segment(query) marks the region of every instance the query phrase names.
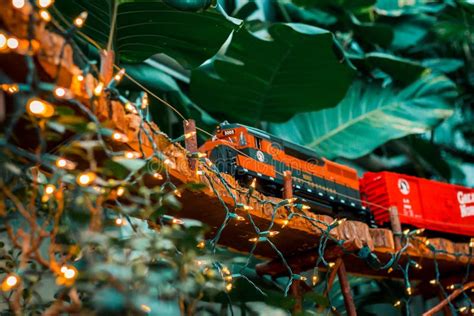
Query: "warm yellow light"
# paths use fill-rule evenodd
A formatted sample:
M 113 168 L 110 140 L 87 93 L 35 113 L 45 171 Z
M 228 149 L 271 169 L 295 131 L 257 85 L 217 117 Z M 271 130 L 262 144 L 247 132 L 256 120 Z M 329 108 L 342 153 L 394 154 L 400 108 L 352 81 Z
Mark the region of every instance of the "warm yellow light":
M 235 218 L 239 221 L 245 221 L 245 218 L 242 216 L 239 215 Z
M 431 281 L 430 279 L 430 284 L 434 285 L 437 284 L 437 280 L 436 279 L 432 279 Z
M 104 86 L 103 82 L 99 82 L 95 88 L 94 87 L 94 91 L 93 91 L 95 96 L 100 96 L 102 94 L 104 87 Z
M 116 192 L 117 194 L 117 196 L 121 196 L 125 193 L 125 189 L 123 187 L 119 187 Z
M 338 220 L 337 221 L 336 223 L 338 226 L 344 223 L 347 219 L 346 218 L 343 218 Z
M 75 168 L 76 164 L 73 162 L 63 158 L 58 158 L 60 159 L 56 160 L 56 165 L 58 168 L 72 170 Z
M 32 115 L 42 118 L 48 118 L 54 115 L 54 107 L 49 103 L 43 100 L 37 98 L 33 98 L 28 101 L 27 106 L 27 111 Z
M 120 69 L 114 77 L 114 80 L 117 82 L 119 82 L 123 77 L 125 73 L 125 69 Z
M 256 187 L 256 183 L 257 179 L 255 177 L 252 181 L 250 187 L 251 185 L 251 188 L 255 189 Z
M 115 224 L 118 226 L 122 226 L 124 223 L 124 222 L 122 218 L 116 218 L 115 220 Z
M 45 11 L 44 9 L 39 11 L 39 14 L 42 20 L 44 20 L 46 22 L 50 22 L 52 18 L 51 19 L 51 15 L 46 9 Z
M 196 132 L 194 131 L 192 132 L 191 132 L 184 134 L 185 139 L 188 139 L 196 135 Z
M 412 295 L 412 288 L 411 287 L 407 287 L 406 290 L 406 291 L 408 295 Z
M 333 262 L 329 262 L 328 264 L 329 268 L 333 268 L 335 265 L 335 263 Z
M 177 189 L 176 189 L 172 192 L 178 197 L 182 197 L 182 196 L 181 192 Z
M 47 7 L 51 6 L 54 1 L 52 0 L 38 0 L 37 2 L 39 7 L 43 8 L 47 8 Z
M 18 48 L 19 44 L 19 42 L 17 38 L 13 37 L 9 37 L 7 40 L 7 47 L 11 49 L 15 49 Z
M 128 159 L 133 159 L 141 157 L 141 154 L 137 152 L 133 151 L 126 151 L 124 154 L 124 156 Z
M 309 210 L 312 208 L 310 206 L 306 205 L 302 205 L 302 210 Z
M 395 307 L 397 307 L 401 305 L 401 301 L 400 300 L 396 301 L 393 305 Z
M 230 274 L 230 270 L 227 268 L 229 267 L 223 266 L 222 269 L 221 269 L 224 274 L 229 275 Z
M 468 308 L 465 306 L 461 307 L 457 310 L 461 313 L 464 313 Z
M 65 89 L 61 87 L 57 87 L 54 91 L 55 96 L 56 96 L 60 98 L 64 97 L 66 95 L 66 91 Z
M 12 4 L 14 8 L 20 9 L 24 7 L 25 5 L 25 0 L 12 0 Z
M 153 177 L 159 180 L 162 180 L 163 178 L 163 177 L 160 173 L 156 172 L 153 174 Z
M 312 285 L 314 286 L 318 283 L 319 279 L 319 276 L 317 275 L 313 275 L 312 278 Z
M 53 194 L 55 192 L 56 188 L 54 185 L 50 184 L 46 185 L 45 189 L 45 193 L 49 195 Z
M 0 33 L 0 49 L 2 49 L 6 48 L 7 44 L 7 37 L 4 33 Z
M 196 246 L 197 248 L 202 249 L 205 247 L 205 241 L 200 241 Z
M 5 280 L 5 282 L 9 287 L 13 287 L 18 284 L 18 277 L 14 275 L 12 275 L 8 276 Z
M 422 266 L 420 264 L 416 263 L 415 262 L 414 267 L 421 270 L 422 268 Z
M 417 235 L 422 234 L 425 230 L 426 229 L 423 228 L 415 230 L 414 234 Z
M 2 90 L 3 90 L 9 94 L 13 94 L 18 92 L 19 91 L 19 87 L 18 84 L 2 84 L 1 86 Z
M 469 246 L 470 248 L 474 248 L 474 238 L 471 238 L 470 241 Z
M 77 274 L 77 269 L 73 266 L 67 266 L 65 265 L 61 267 L 61 270 L 60 270 L 63 275 L 64 278 L 68 280 L 70 280 L 76 278 Z
M 80 82 L 82 82 L 84 80 L 84 76 L 80 74 L 76 76 L 76 79 Z
M 452 290 L 455 289 L 455 285 L 453 284 L 452 284 L 448 286 L 447 287 L 448 290 Z
M 226 291 L 229 292 L 231 291 L 233 286 L 232 283 L 227 283 L 226 286 Z
M 179 225 L 184 224 L 184 221 L 180 219 L 176 218 L 173 218 L 172 221 L 173 224 L 177 224 Z
M 393 273 L 393 268 L 391 267 L 386 271 L 390 274 L 392 271 Z
M 296 200 L 297 202 L 297 198 L 289 198 L 288 200 L 287 198 L 287 203 L 291 204 L 295 202 Z
M 135 106 L 131 103 L 132 102 L 127 101 L 124 106 L 126 111 L 130 113 L 136 114 L 138 113 Z
M 81 186 L 87 186 L 94 182 L 96 177 L 96 174 L 92 172 L 83 172 L 78 175 L 76 179 L 77 183 Z
M 283 228 L 289 224 L 289 220 L 288 219 L 284 219 L 282 222 L 282 228 Z
M 275 236 L 280 233 L 277 231 L 269 231 L 268 236 L 271 237 Z
M 257 237 L 252 238 L 248 239 L 250 242 L 257 242 L 259 238 Z
M 147 312 L 145 313 L 149 313 L 151 312 L 151 308 L 148 306 L 144 304 L 141 304 L 140 309 L 141 307 L 142 311 Z
M 86 18 L 87 20 L 88 13 L 85 11 L 84 11 L 73 21 L 75 22 L 73 22 L 76 27 L 80 28 L 84 25 Z
M 113 132 L 111 137 L 112 137 L 113 140 L 121 142 L 126 142 L 128 141 L 128 137 L 126 135 L 119 132 Z

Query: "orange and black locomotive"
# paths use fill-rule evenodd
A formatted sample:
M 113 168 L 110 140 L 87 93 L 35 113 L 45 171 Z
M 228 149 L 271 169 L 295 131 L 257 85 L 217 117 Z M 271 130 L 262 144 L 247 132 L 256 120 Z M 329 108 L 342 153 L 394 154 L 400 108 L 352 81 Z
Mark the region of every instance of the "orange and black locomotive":
M 257 178 L 257 189 L 265 194 L 280 197 L 282 196 L 283 176 L 285 171 L 291 171 L 294 195 L 299 198 L 317 212 L 334 216 L 362 220 L 370 224 L 373 223 L 371 213 L 361 202 L 357 172 L 351 168 L 317 156 L 314 152 L 296 144 L 278 138 L 258 129 L 238 124 L 231 124 L 224 122 L 218 126 L 213 139 L 206 142 L 199 150 L 205 152 L 221 172 L 232 174 L 242 185 L 248 185 Z

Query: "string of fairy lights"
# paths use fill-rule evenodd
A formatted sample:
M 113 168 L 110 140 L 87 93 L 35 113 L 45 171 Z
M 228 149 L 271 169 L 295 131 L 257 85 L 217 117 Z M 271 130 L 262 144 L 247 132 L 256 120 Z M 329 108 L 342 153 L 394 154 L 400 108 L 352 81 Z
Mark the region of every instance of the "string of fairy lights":
M 469 243 L 469 253 L 451 253 L 438 249 L 422 236 L 423 229 L 405 230 L 400 235 L 402 243 L 401 249 L 392 254 L 387 262 L 381 262 L 377 255 L 368 246 L 356 251 L 347 251 L 344 247 L 345 240 L 335 238 L 330 232 L 344 223 L 346 219 L 335 219 L 331 224 L 308 215 L 309 206 L 303 204 L 296 198 L 284 199 L 278 202 L 261 198 L 256 192 L 255 179 L 248 188 L 236 187 L 229 183 L 214 164 L 202 153 L 187 153 L 187 157 L 196 159 L 196 175 L 201 179 L 205 179 L 210 188 L 219 201 L 225 213 L 224 220 L 212 239 L 199 241 L 197 248 L 208 248 L 215 253 L 223 232 L 230 223 L 236 221 L 248 221 L 256 233 L 248 240 L 252 245 L 244 265 L 237 271 L 233 271 L 218 261 L 211 262 L 211 267 L 203 266 L 203 272 L 213 267 L 219 271 L 226 291 L 232 291 L 234 279 L 243 278 L 264 294 L 243 272 L 249 266 L 259 244 L 266 243 L 272 248 L 287 270 L 288 280 L 284 289 L 285 296 L 295 280 L 306 281 L 307 277 L 294 271 L 272 239 L 283 229 L 295 218 L 306 220 L 321 237 L 317 248 L 318 258 L 312 270 L 311 283 L 314 287 L 321 281 L 320 266 L 324 266 L 327 274 L 336 264 L 325 259 L 325 252 L 328 245 L 338 245 L 345 254 L 358 257 L 374 269 L 392 271 L 399 270 L 403 276 L 406 293 L 405 297 L 395 302 L 393 306 L 404 306 L 406 313 L 410 313 L 410 302 L 414 292 L 410 279 L 410 269 L 423 269 L 420 263 L 410 257 L 406 250 L 412 245 L 418 244 L 430 250 L 433 256 L 435 274 L 430 284 L 439 288 L 444 298 L 448 298 L 448 292 L 462 287 L 470 276 L 470 263 L 473 255 L 474 239 Z M 111 149 L 108 144 L 113 143 L 126 145 L 129 141 L 128 136 L 118 130 L 110 131 L 100 128 L 100 121 L 91 109 L 79 100 L 85 94 L 73 87 L 69 88 L 41 82 L 32 84 L 31 73 L 26 84 L 6 83 L 1 85 L 2 90 L 11 95 L 21 92 L 35 94 L 26 103 L 26 112 L 41 129 L 45 128 L 44 122 L 56 114 L 55 102 L 61 102 L 78 109 L 95 125 L 95 134 L 107 157 L 121 157 L 132 160 L 139 159 L 164 165 L 159 171 L 141 174 L 132 171 L 124 180 L 103 181 L 94 168 L 77 171 L 78 162 L 60 156 L 51 162 L 40 162 L 44 168 L 57 168 L 62 175 L 74 174 L 74 184 L 84 189 L 92 189 L 101 194 L 113 193 L 116 205 L 121 208 L 120 198 L 126 193 L 126 186 L 135 183 L 138 177 L 149 176 L 162 182 L 161 188 L 170 192 L 179 198 L 184 188 L 178 187 L 172 182 L 168 170 L 176 168 L 175 162 L 158 148 L 154 137 L 163 137 L 171 144 L 176 144 L 195 136 L 195 132 L 186 133 L 175 139 L 171 139 L 164 133 L 156 129 L 150 124 L 148 111 L 149 95 L 169 107 L 185 120 L 184 116 L 173 106 L 153 93 L 126 73 L 125 69 L 119 69 L 108 84 L 96 79 L 93 91 L 85 91 L 91 107 L 102 98 L 122 103 L 126 113 L 138 116 L 140 120 L 138 143 L 139 151 L 128 150 L 117 152 Z M 89 13 L 83 12 L 70 23 L 68 29 L 63 29 L 52 17 L 48 11 L 54 0 L 11 0 L 12 7 L 19 10 L 29 5 L 33 7 L 35 14 L 30 15 L 30 23 L 35 23 L 36 19 L 52 24 L 66 39 L 61 50 L 61 57 L 65 46 L 70 43 L 87 66 L 73 78 L 73 83 L 82 89 L 86 87 L 86 78 L 98 72 L 71 40 L 75 34 L 79 34 L 98 46 L 80 31 L 86 22 Z M 467 256 L 468 262 L 462 283 L 443 286 L 437 259 L 438 255 Z M 29 58 L 41 49 L 40 44 L 32 35 L 26 40 L 1 31 L 0 36 L 0 53 L 15 52 Z M 72 286 L 80 273 L 72 264 L 65 263 L 53 268 L 58 284 Z M 125 76 L 145 91 L 133 102 L 120 94 L 117 86 Z M 270 205 L 272 209 L 269 225 L 263 229 L 256 224 L 252 215 L 252 202 L 261 207 Z M 21 273 L 11 272 L 2 280 L 1 289 L 5 292 L 15 290 L 21 283 Z M 469 296 L 463 291 L 464 305 L 458 307 L 448 299 L 449 307 L 453 313 L 474 312 L 474 306 Z M 45 203 L 54 198 L 59 186 L 54 183 L 44 185 L 41 201 Z M 180 225 L 185 221 L 165 213 L 158 219 L 161 225 L 173 224 Z M 128 215 L 124 216 L 119 213 L 113 222 L 118 226 L 126 225 L 125 219 L 130 223 Z M 153 153 L 146 156 L 142 136 L 151 144 Z M 26 158 L 32 158 L 28 154 L 10 144 L 9 149 Z M 233 205 L 228 205 L 217 186 L 224 187 L 226 195 L 232 199 Z M 29 72 L 36 71 L 30 61 Z M 211 135 L 201 128 L 196 129 L 201 132 Z M 401 264 L 401 257 L 407 260 Z M 244 204 L 239 198 L 245 197 Z

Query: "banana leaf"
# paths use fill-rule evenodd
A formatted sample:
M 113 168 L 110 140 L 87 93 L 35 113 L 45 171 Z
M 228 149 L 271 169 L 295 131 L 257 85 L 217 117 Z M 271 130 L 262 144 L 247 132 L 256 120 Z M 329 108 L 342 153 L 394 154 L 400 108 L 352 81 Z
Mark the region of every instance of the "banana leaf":
M 321 111 L 299 114 L 284 124 L 269 124 L 269 130 L 278 136 L 311 148 L 321 155 L 330 158 L 340 157 L 351 158 L 357 158 L 369 153 L 379 146 L 390 140 L 413 134 L 423 133 L 431 129 L 453 113 L 454 101 L 457 95 L 456 86 L 452 81 L 441 75 L 432 74 L 424 76 L 402 90 L 393 86 L 383 87 L 375 83 L 369 83 L 359 80 L 354 82 L 343 101 L 335 108 Z

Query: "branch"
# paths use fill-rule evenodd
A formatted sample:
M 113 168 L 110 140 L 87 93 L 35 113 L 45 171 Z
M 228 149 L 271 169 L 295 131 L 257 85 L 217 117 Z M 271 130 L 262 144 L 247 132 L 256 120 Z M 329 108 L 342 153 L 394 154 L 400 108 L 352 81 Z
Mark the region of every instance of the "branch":
M 437 305 L 423 314 L 423 316 L 429 316 L 433 315 L 438 312 L 445 306 L 454 299 L 465 291 L 469 289 L 474 287 L 474 282 L 468 282 L 470 283 L 466 283 L 463 287 L 452 292 L 447 298 L 442 301 Z

